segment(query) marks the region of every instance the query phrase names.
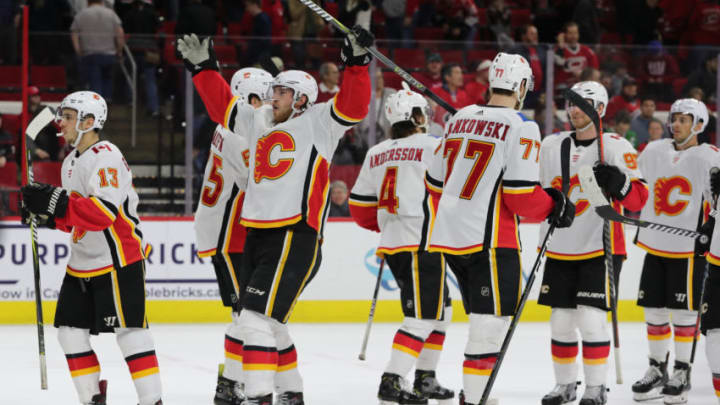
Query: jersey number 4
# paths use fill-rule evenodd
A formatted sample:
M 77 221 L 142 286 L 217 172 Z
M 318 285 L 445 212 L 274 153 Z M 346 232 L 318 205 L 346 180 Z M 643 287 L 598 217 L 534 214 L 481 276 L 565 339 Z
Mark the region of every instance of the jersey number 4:
M 214 153 L 212 156 L 212 166 L 207 181 L 214 184 L 213 188 L 206 186 L 202 189 L 201 200 L 203 204 L 209 207 L 213 207 L 217 202 L 223 189 L 224 181 L 223 177 L 221 173 L 222 167 L 222 158 Z
M 477 186 L 485 171 L 494 152 L 495 144 L 486 142 L 469 139 L 463 157 L 467 159 L 473 159 L 474 163 L 461 191 L 460 197 L 464 199 L 471 199 Z M 446 183 L 453 170 L 456 159 L 462 147 L 463 142 L 462 138 L 447 139 L 445 143 L 444 157 L 448 159 L 447 173 L 444 179 Z
M 381 186 L 380 195 L 378 202 L 378 208 L 383 208 L 389 212 L 387 213 L 396 214 L 399 206 L 399 199 L 397 196 L 397 180 L 398 166 L 387 167 Z

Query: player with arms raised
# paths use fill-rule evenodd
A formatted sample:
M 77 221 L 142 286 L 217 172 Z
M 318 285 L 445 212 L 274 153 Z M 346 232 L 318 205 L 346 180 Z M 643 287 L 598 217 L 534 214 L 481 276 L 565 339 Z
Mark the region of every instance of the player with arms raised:
M 105 100 L 95 92 L 81 91 L 66 96 L 58 110 L 58 125 L 67 143 L 75 147 L 63 161 L 61 172 L 62 188 L 35 182 L 22 188 L 25 219 L 30 213 L 42 217 L 48 227 L 72 233 L 71 254 L 58 299 L 55 320 L 60 344 L 66 356 L 73 382 L 82 404 L 105 404 L 107 381 L 100 381 L 100 364 L 90 344 L 90 334 L 114 332 L 134 382 L 140 405 L 161 404 L 161 385 L 153 340 L 147 325 L 145 306 L 145 273 L 144 260 L 150 248 L 144 243 L 137 212 L 138 197 L 132 186 L 132 173 L 119 149 L 111 143 L 99 139 L 99 133 L 105 123 L 108 112 Z
M 235 134 L 218 124 L 212 139 L 209 159 L 206 166 L 200 200 L 195 216 L 194 224 L 200 257 L 211 257 L 218 283 L 223 305 L 232 308 L 233 322 L 226 328 L 225 343 L 225 361 L 222 373 L 219 377 L 214 401 L 216 405 L 227 405 L 238 404 L 244 397 L 241 388 L 243 344 L 237 321 L 239 314 L 238 302 L 243 292 L 241 266 L 242 253 L 245 242 L 246 228 L 239 223 L 249 172 L 248 166 L 249 157 L 248 138 L 247 134 Z M 268 94 L 273 78 L 268 72 L 255 68 L 244 68 L 237 71 L 232 77 L 230 85 L 232 93 L 241 102 L 256 108 L 260 108 Z
M 442 148 L 438 148 L 426 176 L 426 185 L 437 208 L 428 238 L 430 252 L 442 252 L 458 280 L 465 308 L 470 317 L 470 328 L 463 366 L 463 391 L 460 404 L 478 404 L 489 376 L 495 365 L 501 344 L 510 322 L 509 317 L 515 314 L 522 287 L 518 216 L 541 220 L 548 218 L 560 227 L 569 227 L 574 217 L 574 206 L 560 191 L 549 188 L 545 190 L 539 187 L 537 158 L 541 135 L 536 123 L 526 118 L 519 112 L 526 95 L 533 87 L 531 68 L 523 56 L 501 53 L 496 56 L 490 69 L 490 85 L 491 97 L 487 106 L 468 106 L 459 111 L 447 124 Z
M 186 36 L 178 42 L 178 47 L 193 77 L 193 81 L 213 120 L 234 132 L 248 134 L 250 150 L 249 166 L 252 170 L 245 196 L 240 221 L 248 230 L 243 257 L 243 273 L 247 280 L 241 302 L 242 311 L 237 322 L 244 340 L 243 355 L 243 378 L 245 383 L 246 405 L 273 403 L 273 392 L 277 387 L 280 404 L 303 404 L 302 381 L 297 370 L 297 354 L 286 325 L 299 296 L 318 270 L 321 260 L 320 243 L 328 209 L 329 187 L 329 164 L 340 139 L 346 131 L 366 116 L 370 97 L 370 83 L 367 65 L 371 59 L 366 47 L 371 46 L 375 38 L 367 31 L 356 26 L 347 37 L 341 51 L 341 57 L 346 66 L 340 91 L 331 101 L 314 105 L 318 91 L 317 84 L 310 74 L 300 71 L 285 71 L 276 76 L 272 86 L 273 96 L 272 105 L 254 109 L 237 101 L 217 70 L 218 64 L 208 38 L 200 42 L 196 36 Z
M 448 400 L 454 397 L 454 392 L 440 386 L 435 376 L 435 372 L 444 341 L 446 328 L 452 316 L 446 283 L 445 263 L 441 253 L 429 253 L 424 250 L 424 240 L 430 221 L 430 202 L 426 195 L 424 180 L 426 171 L 439 142 L 426 133 L 429 105 L 422 95 L 408 90 L 402 90 L 388 97 L 384 112 L 391 125 L 391 138 L 371 148 L 366 155 L 362 168 L 350 195 L 350 211 L 356 222 L 364 228 L 381 232 L 381 241 L 376 253 L 383 256 L 399 286 L 404 320 L 394 337 L 390 360 L 382 376 L 378 396 L 383 404 L 427 404 L 427 399 Z M 403 390 L 403 380 L 412 367 L 416 367 L 414 390 Z
M 644 308 L 647 330 L 650 364 L 645 376 L 632 386 L 634 399 L 640 401 L 664 397 L 665 404 L 685 403 L 690 389 L 689 372 L 693 336 L 696 332 L 697 310 L 706 263 L 704 256 L 708 247 L 690 239 L 639 227 L 636 244 L 647 252 L 644 261 L 637 303 Z M 682 227 L 694 226 L 700 229 L 705 221 L 707 204 L 710 200 L 710 168 L 720 165 L 720 152 L 714 145 L 698 144 L 697 135 L 703 131 L 708 122 L 708 111 L 703 103 L 694 99 L 679 99 L 672 104 L 668 121 L 674 139 L 663 139 L 649 143 L 639 158 L 640 169 L 650 185 L 654 200 L 643 208 L 640 219 L 664 224 Z M 667 370 L 671 334 L 671 320 L 675 343 L 674 372 L 669 378 Z M 714 225 L 714 218 L 703 227 L 710 231 Z
M 545 137 L 540 150 L 540 180 L 543 186 L 561 189 L 561 161 L 569 162 L 569 196 L 576 205 L 575 220 L 571 227 L 556 231 L 548 247 L 543 279 L 538 303 L 552 307 L 551 321 L 551 347 L 556 383 L 555 388 L 541 400 L 543 405 L 558 405 L 573 401 L 576 397 L 577 378 L 578 330 L 581 336 L 586 387 L 580 405 L 600 405 L 606 403 L 606 374 L 610 343 L 606 314 L 610 307 L 609 279 L 604 262 L 603 221 L 589 205 L 583 194 L 577 174 L 580 167 L 596 164 L 598 157 L 598 131 L 591 119 L 578 107 L 568 104 L 567 109 L 574 130 Z M 627 140 L 613 133 L 603 133 L 603 147 L 606 164 L 598 164 L 594 168 L 598 184 L 606 193 L 614 198 L 613 207 L 622 213 L 624 208 L 638 212 L 647 200 L 648 192 L 640 174 L 636 160 L 637 152 Z M 607 92 L 599 82 L 585 81 L 576 84 L 570 89 L 589 102 L 602 118 L 608 102 Z M 626 254 L 622 223 L 612 223 L 611 228 L 611 243 L 615 280 L 619 280 L 620 267 Z M 561 144 L 569 142 L 569 156 L 561 156 Z M 540 232 L 541 238 L 547 231 L 547 224 L 542 224 Z

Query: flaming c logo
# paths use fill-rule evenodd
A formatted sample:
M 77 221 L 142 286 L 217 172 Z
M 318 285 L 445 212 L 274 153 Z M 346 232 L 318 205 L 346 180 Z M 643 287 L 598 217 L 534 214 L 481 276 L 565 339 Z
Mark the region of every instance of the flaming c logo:
M 259 183 L 264 177 L 271 180 L 280 178 L 289 171 L 294 161 L 294 158 L 279 158 L 274 164 L 271 160 L 272 151 L 277 147 L 280 152 L 291 152 L 295 150 L 295 145 L 294 140 L 287 132 L 281 131 L 275 131 L 259 139 L 257 143 L 254 172 L 254 179 L 255 183 Z
M 681 176 L 666 178 L 658 178 L 654 186 L 654 209 L 657 216 L 664 214 L 670 216 L 675 216 L 680 214 L 689 204 L 689 200 L 678 199 L 673 202 L 670 201 L 670 195 L 676 188 L 679 195 L 688 196 L 692 195 L 692 186 L 688 179 Z
M 576 211 L 575 216 L 577 217 L 586 211 L 589 206 L 588 200 L 584 199 L 579 199 L 574 202 L 576 207 Z M 572 176 L 569 183 L 568 196 L 569 198 L 575 189 L 575 188 L 579 188 L 579 192 L 583 191 L 580 185 L 579 178 L 577 174 Z M 562 190 L 562 178 L 558 176 L 553 179 L 551 183 L 552 187 L 558 190 Z

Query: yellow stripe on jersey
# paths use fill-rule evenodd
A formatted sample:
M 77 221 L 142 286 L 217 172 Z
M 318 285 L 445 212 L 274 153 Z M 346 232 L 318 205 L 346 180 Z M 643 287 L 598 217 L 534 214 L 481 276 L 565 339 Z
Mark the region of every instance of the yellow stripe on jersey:
M 692 305 L 693 307 L 693 301 L 694 277 L 693 279 L 694 273 L 694 256 L 692 256 L 688 259 L 687 280 L 687 294 L 688 310 L 693 310 Z
M 603 256 L 605 251 L 601 250 L 598 250 L 596 251 L 579 254 L 568 254 L 546 251 L 546 256 L 553 259 L 560 260 L 566 260 L 568 261 L 583 260 Z
M 337 116 L 346 121 L 354 123 L 357 123 L 363 120 L 365 118 L 353 118 L 346 115 L 341 112 L 336 108 L 337 96 L 335 96 L 334 98 L 333 96 L 332 109 L 333 111 Z
M 713 254 L 709 253 L 708 253 L 706 257 L 706 259 L 709 263 L 714 265 L 716 266 L 720 266 L 720 257 L 714 256 Z
M 112 222 L 115 222 L 116 218 L 116 216 L 109 210 L 106 207 L 98 198 L 94 197 L 90 197 L 90 199 L 106 216 L 112 220 Z
M 422 313 L 420 292 L 420 279 L 418 257 L 417 253 L 412 253 L 412 272 L 414 292 L 414 297 L 415 305 L 414 303 L 415 311 L 415 315 L 417 319 L 422 319 Z
M 445 262 L 444 255 L 440 254 L 441 266 L 441 274 L 439 290 L 439 297 L 437 314 L 435 320 L 441 320 L 443 315 L 444 301 L 444 293 L 446 274 L 446 266 Z M 435 350 L 441 350 L 443 346 L 439 345 L 436 346 L 440 347 Z M 429 343 L 425 343 L 425 347 L 428 347 Z M 432 344 L 429 345 L 433 346 Z
M 127 266 L 127 261 L 121 239 L 117 233 L 113 224 L 108 228 L 111 233 L 116 246 L 115 246 L 120 262 L 121 267 Z
M 241 218 L 240 224 L 244 226 L 250 228 L 277 228 L 286 226 L 294 224 L 298 222 L 302 219 L 302 214 L 298 214 L 295 216 L 284 219 L 266 221 L 264 220 L 257 220 Z
M 216 254 L 217 250 L 218 249 L 215 248 L 211 249 L 203 251 L 199 251 L 197 252 L 197 256 L 201 258 L 205 258 L 213 256 Z
M 662 250 L 652 248 L 646 245 L 639 241 L 636 244 L 636 245 L 646 251 L 656 256 L 664 257 L 669 258 L 689 258 L 694 256 L 694 252 L 670 252 Z
M 435 186 L 427 180 L 427 177 L 425 180 L 426 187 L 430 190 L 437 193 L 442 193 L 443 189 L 441 187 L 437 187 Z
M 289 229 L 286 234 L 281 257 L 276 269 L 275 274 L 270 293 L 265 313 L 266 316 L 271 317 L 280 281 L 282 277 L 288 256 L 292 245 L 293 231 Z
M 419 249 L 419 245 L 404 245 L 406 246 L 392 247 L 378 247 L 376 250 L 376 255 L 380 257 L 384 255 L 390 255 L 395 254 L 401 252 L 417 252 Z
M 491 248 L 489 251 L 490 260 L 491 264 L 491 281 L 493 292 L 493 297 L 495 309 L 495 316 L 502 316 L 501 303 L 499 289 L 499 282 L 496 253 L 496 250 Z
M 224 115 L 223 122 L 223 126 L 228 129 L 230 128 L 230 123 L 228 122 L 231 112 L 235 106 L 238 98 L 237 96 L 232 98 L 227 107 Z
M 483 250 L 483 244 L 474 245 L 466 247 L 459 248 L 455 248 L 447 246 L 430 244 L 428 250 L 430 252 L 440 252 L 449 254 L 454 255 L 461 255 L 473 253 L 478 252 Z
M 307 282 L 315 266 L 316 261 L 317 257 L 317 252 L 319 245 L 319 240 L 316 240 L 313 255 L 313 259 L 304 277 L 298 292 L 294 298 L 287 314 L 285 317 L 284 322 L 287 322 L 291 313 L 292 313 L 300 294 L 304 289 Z
M 118 315 L 119 327 L 124 328 L 126 327 L 126 325 L 122 306 L 122 302 L 120 292 L 118 279 L 117 270 L 113 268 L 110 273 L 113 286 L 114 300 L 115 307 L 117 315 Z
M 90 278 L 106 274 L 110 272 L 114 268 L 112 264 L 108 266 L 96 269 L 88 270 L 80 270 L 74 269 L 69 266 L 66 267 L 66 272 L 72 276 L 80 278 Z
M 374 207 L 378 206 L 378 202 L 377 201 L 373 202 L 360 201 L 360 200 L 349 199 L 349 205 L 360 207 Z
M 503 193 L 512 194 L 530 194 L 534 192 L 536 186 L 528 187 L 515 188 L 504 186 L 503 187 L 502 191 Z

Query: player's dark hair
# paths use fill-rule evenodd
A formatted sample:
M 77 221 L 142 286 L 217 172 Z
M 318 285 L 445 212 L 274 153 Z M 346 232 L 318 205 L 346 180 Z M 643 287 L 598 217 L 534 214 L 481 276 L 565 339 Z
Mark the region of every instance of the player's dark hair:
M 494 94 L 508 96 L 512 96 L 516 93 L 515 92 L 510 90 L 497 88 L 491 88 L 490 91 Z
M 399 139 L 407 137 L 419 132 L 419 127 L 414 121 L 408 120 L 404 121 L 397 122 L 391 126 L 391 130 L 390 139 Z M 418 107 L 414 107 L 412 113 L 413 117 L 415 120 L 423 114 L 421 109 Z
M 262 99 L 257 95 L 253 93 L 251 93 L 248 97 L 248 101 L 251 105 L 253 101 L 253 99 L 257 99 L 260 102 L 262 102 Z

